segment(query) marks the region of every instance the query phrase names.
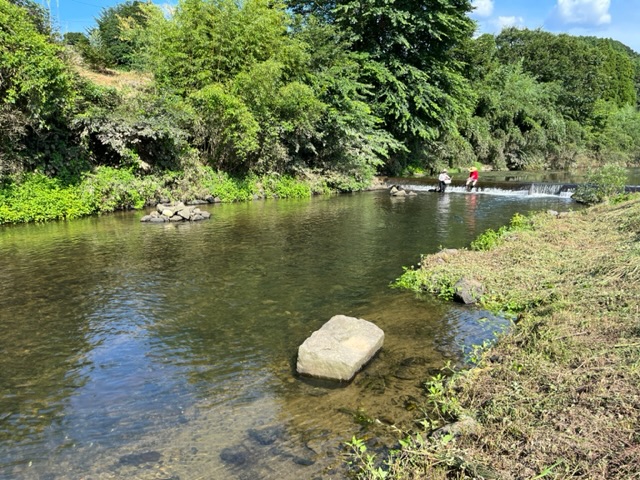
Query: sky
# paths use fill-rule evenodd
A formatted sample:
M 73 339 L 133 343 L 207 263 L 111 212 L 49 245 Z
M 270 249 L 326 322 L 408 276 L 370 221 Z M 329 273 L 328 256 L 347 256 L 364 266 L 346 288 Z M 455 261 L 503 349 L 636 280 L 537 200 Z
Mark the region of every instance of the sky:
M 539 29 L 555 33 L 563 33 L 611 38 L 622 42 L 640 54 L 640 0 L 473 0 L 474 12 L 470 15 L 478 24 L 477 34 L 488 33 L 498 34 L 504 27 L 514 26 L 520 28 Z M 84 32 L 95 25 L 95 20 L 103 10 L 126 0 L 37 0 L 49 8 L 54 22 L 62 33 L 71 32 Z
M 503 28 L 512 26 L 520 28 L 539 29 L 554 33 L 564 33 L 581 36 L 593 36 L 618 40 L 640 54 L 640 0 L 473 0 L 474 12 L 470 15 L 478 24 L 477 34 L 488 33 L 498 34 Z

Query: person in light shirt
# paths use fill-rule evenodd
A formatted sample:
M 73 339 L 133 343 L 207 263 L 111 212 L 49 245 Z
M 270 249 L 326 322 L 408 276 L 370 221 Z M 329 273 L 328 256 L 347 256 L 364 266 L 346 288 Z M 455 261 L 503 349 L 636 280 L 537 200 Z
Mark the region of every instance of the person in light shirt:
M 448 174 L 446 169 L 443 169 L 440 174 L 438 178 L 439 182 L 439 187 L 438 191 L 441 192 L 445 192 L 446 186 L 451 183 L 451 178 Z

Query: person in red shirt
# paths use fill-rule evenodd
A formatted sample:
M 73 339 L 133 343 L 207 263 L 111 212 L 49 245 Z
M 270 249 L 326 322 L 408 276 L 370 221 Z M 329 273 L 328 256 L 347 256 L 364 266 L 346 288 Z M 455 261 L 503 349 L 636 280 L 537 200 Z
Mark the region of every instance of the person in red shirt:
M 467 191 L 471 191 L 476 185 L 479 177 L 479 173 L 477 168 L 476 167 L 473 167 L 469 168 L 469 175 L 466 182 L 466 187 Z

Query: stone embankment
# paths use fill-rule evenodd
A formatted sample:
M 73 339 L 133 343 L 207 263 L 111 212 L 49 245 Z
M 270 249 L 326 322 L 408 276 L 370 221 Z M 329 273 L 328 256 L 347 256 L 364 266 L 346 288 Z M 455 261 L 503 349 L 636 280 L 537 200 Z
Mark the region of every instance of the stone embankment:
M 198 221 L 202 220 L 209 219 L 211 215 L 209 212 L 201 210 L 201 209 L 194 205 L 186 205 L 181 202 L 169 205 L 160 203 L 156 206 L 156 210 L 141 218 L 141 222 L 157 223 L 170 222 Z

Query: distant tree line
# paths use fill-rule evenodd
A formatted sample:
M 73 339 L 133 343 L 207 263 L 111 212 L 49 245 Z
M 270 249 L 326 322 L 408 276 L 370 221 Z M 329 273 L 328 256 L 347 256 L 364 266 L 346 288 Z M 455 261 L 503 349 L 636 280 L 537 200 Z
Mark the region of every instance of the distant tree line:
M 36 171 L 71 182 L 101 166 L 127 169 L 140 175 L 207 168 L 235 176 L 275 174 L 324 178 L 332 189 L 351 190 L 364 187 L 374 174 L 397 174 L 482 163 L 501 169 L 571 168 L 613 162 L 627 167 L 640 164 L 640 55 L 617 41 L 514 28 L 474 38 L 475 23 L 468 16 L 472 9 L 470 0 L 432 0 L 384 2 L 377 0 L 181 0 L 170 13 L 149 2 L 128 1 L 102 11 L 91 30 L 60 35 L 51 26 L 48 12 L 32 0 L 0 0 L 0 178 L 10 178 L 18 173 Z M 98 72 L 133 71 L 152 79 L 135 89 L 106 88 L 77 73 L 79 64 Z

